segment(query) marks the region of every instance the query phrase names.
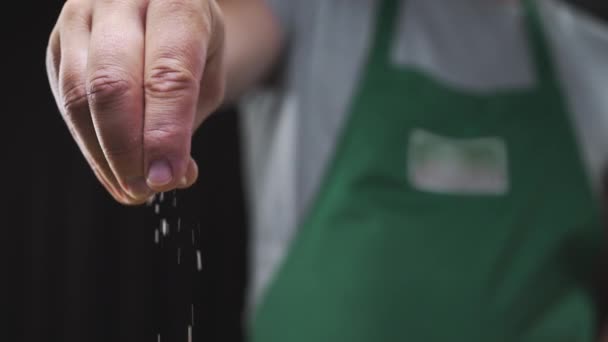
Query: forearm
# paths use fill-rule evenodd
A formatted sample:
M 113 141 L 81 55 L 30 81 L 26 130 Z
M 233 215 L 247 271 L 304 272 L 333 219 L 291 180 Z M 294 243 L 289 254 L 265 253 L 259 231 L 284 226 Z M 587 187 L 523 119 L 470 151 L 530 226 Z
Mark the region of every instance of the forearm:
M 250 87 L 264 79 L 269 73 L 278 59 L 282 47 L 283 35 L 278 19 L 274 17 L 273 13 L 264 0 L 219 0 L 218 2 L 224 15 L 225 28 L 226 34 L 224 56 L 224 64 L 226 68 L 226 87 L 225 102 L 231 102 Z

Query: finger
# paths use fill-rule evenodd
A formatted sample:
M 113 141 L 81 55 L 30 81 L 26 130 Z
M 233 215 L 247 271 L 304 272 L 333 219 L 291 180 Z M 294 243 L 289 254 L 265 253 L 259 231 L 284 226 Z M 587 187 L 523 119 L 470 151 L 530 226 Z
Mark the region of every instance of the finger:
M 207 54 L 207 43 L 211 34 L 211 25 L 206 1 L 190 0 L 151 0 L 147 11 L 147 26 L 155 29 L 146 31 L 145 72 L 145 103 L 144 146 L 145 164 L 148 168 L 147 178 L 149 186 L 157 191 L 165 191 L 178 186 L 181 179 L 185 174 L 189 163 L 191 136 L 202 76 Z
M 198 177 L 198 167 L 196 161 L 192 158 L 190 158 L 185 176 L 183 177 L 182 178 L 178 185 L 178 188 L 183 189 L 188 188 L 193 185 L 196 181 Z
M 226 79 L 225 74 L 224 55 L 225 51 L 224 46 L 225 29 L 223 24 L 223 20 L 215 20 L 212 27 L 213 33 L 213 38 L 209 45 L 206 64 L 202 80 L 194 126 L 195 131 L 207 117 L 219 107 L 223 100 L 225 92 L 225 87 Z M 217 3 L 212 2 L 210 6 L 218 7 Z M 216 8 L 215 13 L 220 13 L 219 8 Z
M 85 83 L 89 38 L 90 16 L 91 8 L 84 3 L 67 2 L 64 7 L 60 19 L 60 23 L 55 41 L 51 43 L 54 56 L 60 54 L 60 60 L 57 67 L 57 61 L 52 62 L 57 71 L 57 94 L 56 98 L 68 128 L 90 166 L 99 180 L 115 199 L 126 204 L 131 204 L 131 199 L 122 192 L 107 163 L 98 142 L 89 112 Z M 59 44 L 58 48 L 53 44 Z
M 87 88 L 89 96 L 89 106 L 98 139 L 107 161 L 121 188 L 136 200 L 146 200 L 152 193 L 145 183 L 143 163 L 143 112 L 144 108 L 142 84 L 144 37 L 143 17 L 144 9 L 139 1 L 96 1 L 94 10 L 87 68 Z
M 225 81 L 224 60 L 223 56 L 224 52 L 223 46 L 219 46 L 209 57 L 205 69 L 199 93 L 199 98 L 195 120 L 193 127 L 193 132 L 220 106 L 224 97 L 225 89 Z
M 47 47 L 46 58 L 46 68 L 48 80 L 50 85 L 53 96 L 56 101 L 59 108 L 61 104 L 59 100 L 58 87 L 58 77 L 60 65 L 61 58 L 60 39 L 59 32 L 56 26 L 51 33 L 49 38 L 49 42 Z
M 209 117 L 220 105 L 224 95 L 225 84 L 225 80 L 223 68 L 223 49 L 219 49 L 217 54 L 212 55 L 206 66 L 201 86 L 195 121 L 193 128 L 193 132 L 201 125 L 203 121 Z M 189 188 L 195 183 L 198 178 L 198 166 L 195 160 L 191 158 L 187 169 L 186 176 L 182 178 L 179 188 Z

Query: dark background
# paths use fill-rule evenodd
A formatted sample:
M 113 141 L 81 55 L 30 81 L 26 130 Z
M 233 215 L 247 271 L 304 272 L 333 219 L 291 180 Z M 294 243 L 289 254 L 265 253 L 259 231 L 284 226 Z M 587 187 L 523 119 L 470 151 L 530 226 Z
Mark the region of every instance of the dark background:
M 192 190 L 177 192 L 178 208 L 172 206 L 173 194 L 167 194 L 158 216 L 152 207 L 127 208 L 113 202 L 97 182 L 71 139 L 56 109 L 46 80 L 44 57 L 48 36 L 64 1 L 57 0 L 7 2 L 3 8 L 2 35 L 2 105 L 0 125 L 3 146 L 1 154 L 0 257 L 0 341 L 122 342 L 157 341 L 157 334 L 161 333 L 161 341 L 186 341 L 191 302 L 195 305 L 194 341 L 241 341 L 243 333 L 241 320 L 246 282 L 246 212 L 243 202 L 236 112 L 229 109 L 212 117 L 196 135 L 193 145 L 194 156 L 200 166 L 200 180 Z M 608 18 L 608 2 L 603 0 L 570 0 L 600 17 Z M 154 244 L 154 230 L 158 228 L 161 216 L 168 219 L 172 232 L 160 245 Z M 195 266 L 195 251 L 202 251 L 203 269 L 198 273 Z M 180 234 L 175 231 L 178 216 L 182 222 Z M 197 234 L 195 247 L 191 241 L 191 229 Z M 177 266 L 177 248 L 181 248 L 181 263 Z
M 49 341 L 72 342 L 156 342 L 160 332 L 162 342 L 187 341 L 187 329 L 191 322 L 191 303 L 194 307 L 193 341 L 241 341 L 243 332 L 241 320 L 246 282 L 246 219 L 242 191 L 237 116 L 233 108 L 217 113 L 197 132 L 193 144 L 193 155 L 200 167 L 199 181 L 192 189 L 166 194 L 160 206 L 160 215 L 155 214 L 153 206 L 126 207 L 114 202 L 98 183 L 72 139 L 59 114 L 47 83 L 44 60 L 48 37 L 64 1 L 15 2 L 5 9 L 3 54 L 2 138 L 2 209 L 0 219 L 0 293 L 0 342 L 45 342 Z M 168 219 L 171 233 L 158 244 L 154 243 L 154 230 L 159 227 L 161 217 Z M 203 268 L 199 273 L 196 266 L 196 249 L 201 251 Z M 181 218 L 181 232 L 177 231 L 177 218 Z M 178 247 L 181 253 L 179 266 L 176 261 Z M 177 207 L 173 207 L 173 196 L 177 196 Z M 192 243 L 192 229 L 196 240 Z

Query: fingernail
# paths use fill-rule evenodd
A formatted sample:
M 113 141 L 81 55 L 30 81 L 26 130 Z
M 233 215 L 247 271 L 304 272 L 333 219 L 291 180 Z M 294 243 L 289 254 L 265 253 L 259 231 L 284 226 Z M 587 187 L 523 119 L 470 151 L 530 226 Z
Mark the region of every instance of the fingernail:
M 156 196 L 157 195 L 153 194 L 147 198 L 146 203 L 149 206 L 151 206 L 155 200 Z
M 137 179 L 133 181 L 128 184 L 128 190 L 133 197 L 138 198 L 149 197 L 152 192 L 150 188 L 148 186 L 145 179 L 143 177 Z
M 157 160 L 150 164 L 147 179 L 148 185 L 157 187 L 166 185 L 171 182 L 172 178 L 172 172 L 170 164 L 165 160 Z
M 184 176 L 183 176 L 180 181 L 179 185 L 182 187 L 186 187 L 188 185 L 187 178 Z

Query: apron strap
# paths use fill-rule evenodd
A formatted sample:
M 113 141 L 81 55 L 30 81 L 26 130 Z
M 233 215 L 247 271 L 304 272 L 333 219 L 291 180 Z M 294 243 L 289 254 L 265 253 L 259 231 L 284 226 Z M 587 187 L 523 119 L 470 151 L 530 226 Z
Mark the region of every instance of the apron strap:
M 530 51 L 533 59 L 533 64 L 537 74 L 537 87 L 542 88 L 555 88 L 559 83 L 556 77 L 556 73 L 550 53 L 549 47 L 547 43 L 547 36 L 543 29 L 543 24 L 538 10 L 538 6 L 534 0 L 525 0 L 523 3 L 525 11 L 525 18 L 524 18 Z
M 375 27 L 376 32 L 373 36 L 373 44 L 370 51 L 368 63 L 377 63 L 388 66 L 390 65 L 390 57 L 394 34 L 400 11 L 399 11 L 402 1 L 398 0 L 381 0 L 376 8 L 377 13 Z M 377 67 L 382 65 L 373 65 Z

